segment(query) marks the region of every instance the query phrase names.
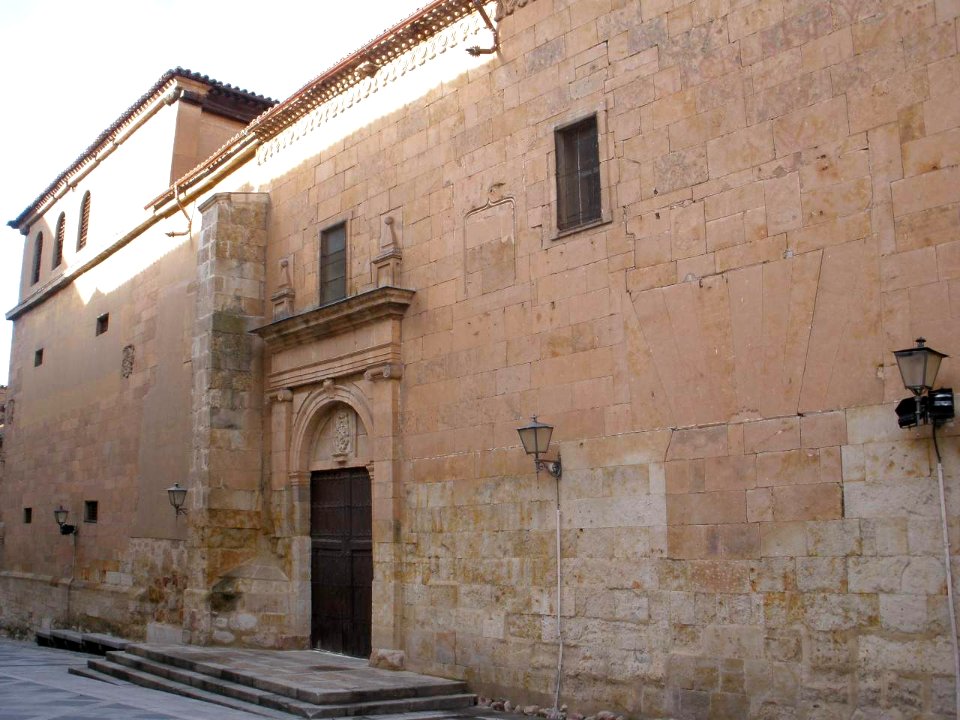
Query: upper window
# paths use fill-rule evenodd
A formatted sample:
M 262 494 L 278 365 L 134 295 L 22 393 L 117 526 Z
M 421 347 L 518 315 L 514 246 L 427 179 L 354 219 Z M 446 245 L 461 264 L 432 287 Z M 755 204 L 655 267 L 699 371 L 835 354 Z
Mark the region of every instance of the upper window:
M 322 231 L 320 241 L 320 305 L 326 304 L 342 299 L 346 297 L 346 223 L 342 223 Z
M 56 230 L 55 242 L 52 261 L 52 268 L 55 269 L 60 266 L 63 260 L 63 252 L 65 233 L 65 227 L 66 221 L 65 214 L 61 213 L 58 219 Z
M 88 500 L 84 502 L 84 522 L 89 523 L 98 523 L 98 501 Z
M 43 233 L 39 232 L 36 236 L 34 246 L 34 251 L 31 281 L 31 285 L 38 283 L 40 278 L 43 242 Z
M 601 220 L 601 190 L 597 116 L 592 116 L 556 131 L 557 185 L 557 228 L 560 232 Z
M 86 246 L 89 222 L 90 210 L 90 192 L 86 191 L 82 199 L 77 240 L 77 252 Z
M 109 313 L 105 313 L 97 317 L 96 322 L 96 336 L 106 333 L 109 328 Z

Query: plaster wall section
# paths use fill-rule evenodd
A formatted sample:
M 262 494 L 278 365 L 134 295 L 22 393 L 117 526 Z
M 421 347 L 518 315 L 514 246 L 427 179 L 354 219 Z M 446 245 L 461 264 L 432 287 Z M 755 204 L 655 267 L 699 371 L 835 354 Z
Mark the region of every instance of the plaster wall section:
M 158 101 L 156 113 L 85 167 L 67 193 L 51 205 L 27 231 L 22 299 L 31 299 L 60 284 L 62 288 L 16 318 L 11 364 L 10 419 L 21 409 L 17 431 L 8 421 L 7 440 L 13 443 L 1 492 L 8 509 L 3 514 L 4 532 L 1 622 L 6 629 L 20 631 L 52 625 L 111 631 L 131 638 L 180 639 L 185 582 L 187 524 L 167 507 L 165 489 L 188 478 L 190 437 L 191 357 L 196 280 L 196 242 L 186 233 L 190 223 L 180 215 L 157 225 L 81 273 L 80 269 L 149 217 L 143 206 L 169 179 L 172 159 L 186 154 L 194 160 L 239 124 L 235 121 L 215 122 L 193 105 Z M 73 538 L 59 536 L 51 512 L 62 503 L 80 532 Z M 85 248 L 77 248 L 82 198 L 89 192 L 91 200 Z M 35 237 L 41 231 L 44 237 L 39 283 L 30 285 Z M 54 245 L 61 212 L 65 219 L 63 262 L 54 267 Z M 84 522 L 86 502 L 97 502 L 97 522 Z
M 243 122 L 204 110 L 200 104 L 186 101 L 177 102 L 176 129 L 169 177 L 165 183 L 170 185 L 211 155 L 246 125 Z M 155 185 L 150 189 L 155 192 L 160 185 Z
M 349 293 L 364 288 L 382 214 L 402 210 L 402 285 L 417 291 L 402 324 L 397 450 L 399 461 L 399 631 L 410 668 L 468 679 L 482 692 L 542 703 L 551 699 L 557 648 L 552 547 L 554 488 L 519 449 L 515 428 L 534 412 L 554 424 L 565 470 L 561 485 L 565 631 L 564 692 L 587 711 L 609 706 L 644 717 L 797 717 L 904 712 L 936 719 L 955 713 L 929 429 L 899 431 L 892 408 L 903 392 L 891 352 L 922 334 L 941 351 L 957 355 L 958 101 L 957 12 L 946 2 L 578 2 L 501 3 L 501 53 L 372 120 L 321 152 L 307 152 L 307 130 L 279 139 L 276 152 L 298 158 L 261 187 L 272 196 L 267 293 L 277 290 L 278 259 L 293 256 L 298 309 L 315 304 L 317 242 L 322 228 L 349 218 Z M 605 222 L 561 237 L 555 230 L 555 129 L 590 114 L 598 117 Z M 942 429 L 949 498 L 958 481 L 956 428 Z M 941 385 L 956 385 L 957 367 L 944 363 Z
M 183 563 L 177 557 L 186 530 L 165 507 L 165 487 L 186 477 L 187 463 L 182 449 L 189 438 L 189 423 L 181 409 L 189 400 L 189 352 L 184 348 L 190 332 L 188 293 L 194 253 L 189 244 L 169 239 L 158 229 L 106 261 L 100 272 L 110 283 L 69 287 L 17 320 L 11 360 L 11 384 L 4 430 L 6 445 L 2 487 L 4 537 L 0 578 L 0 621 L 8 631 L 53 626 L 80 627 L 142 638 L 151 623 L 179 623 Z M 68 521 L 79 528 L 77 536 L 60 536 L 52 511 L 61 505 L 71 512 Z M 132 264 L 152 255 L 149 248 L 165 243 L 163 257 L 131 271 Z M 87 502 L 97 503 L 96 522 L 85 522 Z M 99 322 L 107 315 L 107 330 L 98 334 Z
M 156 192 L 156 188 L 168 185 L 178 112 L 176 104 L 162 106 L 152 118 L 108 154 L 102 151 L 100 161 L 93 167 L 81 173 L 70 190 L 46 209 L 42 216 L 30 225 L 24 238 L 23 266 L 21 277 L 21 300 L 27 299 L 93 258 L 120 237 L 134 228 L 149 217 L 143 208 Z M 87 191 L 91 195 L 86 244 L 84 248 L 78 248 L 82 201 Z M 54 268 L 54 248 L 58 222 L 61 212 L 65 218 L 65 228 L 62 264 Z M 44 238 L 39 283 L 31 283 L 37 233 L 42 233 Z

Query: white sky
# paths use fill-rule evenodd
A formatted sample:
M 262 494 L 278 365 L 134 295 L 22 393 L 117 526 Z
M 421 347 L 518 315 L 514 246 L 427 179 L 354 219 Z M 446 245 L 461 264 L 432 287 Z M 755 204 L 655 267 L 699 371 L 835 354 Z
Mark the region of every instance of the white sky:
M 169 69 L 180 66 L 281 101 L 335 63 L 423 5 L 429 0 L 273 0 L 267 3 L 244 0 L 84 0 L 2 0 L 0 9 L 0 128 L 5 157 L 0 174 L 0 316 L 16 305 L 23 237 L 6 226 L 109 125 Z M 0 385 L 7 384 L 12 323 L 0 318 Z

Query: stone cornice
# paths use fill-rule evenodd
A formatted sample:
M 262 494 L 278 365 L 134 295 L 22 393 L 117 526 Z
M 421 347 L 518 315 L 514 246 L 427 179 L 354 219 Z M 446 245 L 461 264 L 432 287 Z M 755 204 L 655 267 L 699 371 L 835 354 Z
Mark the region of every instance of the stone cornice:
M 262 143 L 257 152 L 257 162 L 262 165 L 278 153 L 404 76 L 452 49 L 463 46 L 487 27 L 478 13 L 465 15 L 455 23 L 444 27 L 396 57 L 377 61 L 385 63 L 361 66 L 347 78 L 332 86 L 336 93 L 324 86 L 318 86 L 315 99 L 295 114 L 292 109 L 284 115 L 284 103 L 252 123 L 249 130 L 261 138 Z M 368 67 L 367 73 L 364 77 L 364 67 Z M 270 117 L 275 112 L 276 118 Z
M 297 346 L 323 338 L 357 329 L 383 319 L 400 319 L 405 313 L 415 294 L 414 290 L 387 286 L 378 288 L 271 323 L 251 330 L 264 340 L 269 350 L 273 352 Z
M 366 45 L 253 121 L 209 158 L 188 172 L 147 205 L 157 207 L 174 201 L 176 194 L 203 183 L 213 168 L 229 165 L 239 149 L 258 144 L 257 161 L 260 165 L 277 153 L 386 85 L 449 49 L 460 45 L 486 27 L 477 10 L 478 2 L 485 6 L 497 1 L 497 13 L 511 14 L 518 5 L 518 0 L 434 0 L 433 2 Z

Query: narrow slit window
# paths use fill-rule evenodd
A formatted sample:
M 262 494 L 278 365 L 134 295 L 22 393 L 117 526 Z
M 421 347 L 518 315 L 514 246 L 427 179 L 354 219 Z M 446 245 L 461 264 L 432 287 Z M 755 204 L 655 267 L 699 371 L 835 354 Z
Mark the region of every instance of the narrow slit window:
M 34 366 L 37 367 L 42 366 L 44 357 L 44 352 L 43 348 L 35 350 L 34 359 Z
M 34 246 L 34 251 L 32 272 L 31 279 L 31 285 L 38 283 L 40 279 L 43 243 L 43 233 L 39 232 L 36 236 Z
M 557 229 L 562 231 L 588 224 L 601 219 L 601 192 L 598 129 L 595 115 L 574 124 L 557 130 L 556 135 L 557 195 Z
M 84 523 L 98 523 L 98 501 L 92 500 L 84 501 Z
M 64 213 L 61 213 L 58 219 L 56 230 L 55 242 L 52 261 L 52 269 L 55 269 L 61 265 L 63 261 L 63 251 L 65 235 L 66 218 Z
M 320 305 L 326 304 L 340 300 L 346 297 L 346 223 L 342 223 L 321 232 L 320 255 Z
M 90 212 L 90 193 L 88 190 L 82 198 L 77 239 L 77 252 L 85 247 L 87 240 Z
M 23 507 L 23 524 L 32 524 L 32 507 Z
M 97 317 L 96 322 L 96 336 L 99 336 L 107 332 L 109 328 L 109 313 L 105 313 Z

